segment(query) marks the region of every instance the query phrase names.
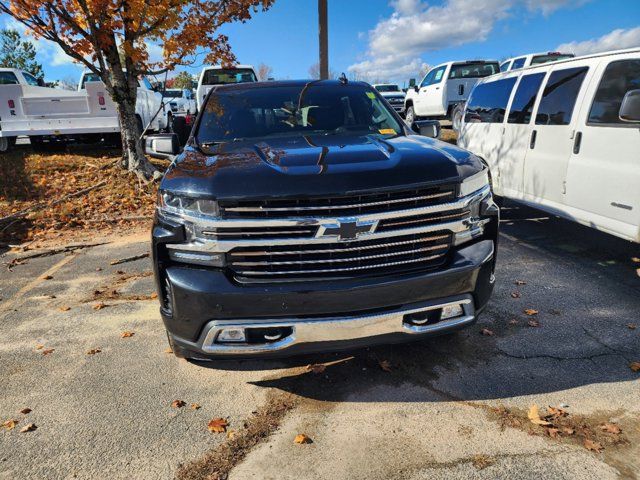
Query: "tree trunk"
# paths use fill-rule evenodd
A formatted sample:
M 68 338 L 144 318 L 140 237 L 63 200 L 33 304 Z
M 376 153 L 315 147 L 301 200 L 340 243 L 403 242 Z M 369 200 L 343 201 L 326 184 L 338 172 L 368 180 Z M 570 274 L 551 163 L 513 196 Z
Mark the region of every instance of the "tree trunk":
M 138 119 L 135 108 L 137 93 L 135 83 L 132 89 L 124 81 L 124 85 L 117 81 L 121 79 L 113 79 L 113 97 L 116 107 L 120 124 L 122 144 L 122 163 L 123 167 L 134 173 L 140 178 L 145 181 L 149 181 L 161 178 L 161 174 L 149 161 L 145 155 L 140 138 L 141 133 Z

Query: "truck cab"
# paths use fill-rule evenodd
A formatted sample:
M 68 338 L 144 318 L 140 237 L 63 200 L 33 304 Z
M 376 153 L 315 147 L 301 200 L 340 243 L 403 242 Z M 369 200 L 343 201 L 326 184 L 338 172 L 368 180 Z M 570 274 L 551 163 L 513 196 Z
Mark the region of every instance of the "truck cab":
M 216 66 L 208 66 L 204 67 L 200 74 L 197 87 L 196 94 L 197 109 L 200 110 L 203 103 L 208 93 L 214 86 L 221 85 L 256 82 L 258 81 L 257 73 L 252 65 L 238 65 L 231 67 L 225 67 L 218 65 Z
M 471 60 L 460 62 L 449 62 L 438 65 L 430 69 L 419 84 L 408 90 L 405 101 L 405 110 L 408 124 L 422 117 L 451 120 L 454 130 L 458 131 L 461 123 L 464 104 L 475 84 L 482 78 L 495 74 L 499 72 L 499 65 L 497 61 L 491 60 Z

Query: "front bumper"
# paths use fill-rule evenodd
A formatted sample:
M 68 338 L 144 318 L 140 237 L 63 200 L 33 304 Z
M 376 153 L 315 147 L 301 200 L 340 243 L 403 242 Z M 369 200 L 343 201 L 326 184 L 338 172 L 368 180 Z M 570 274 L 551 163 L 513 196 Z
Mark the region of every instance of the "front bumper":
M 482 240 L 457 250 L 447 268 L 439 271 L 391 277 L 373 277 L 321 282 L 304 282 L 292 284 L 238 285 L 221 270 L 174 264 L 157 273 L 161 295 L 170 295 L 171 311 L 161 310 L 164 323 L 175 344 L 191 358 L 198 359 L 258 357 L 272 357 L 355 348 L 383 343 L 398 343 L 457 330 L 472 324 L 486 304 L 493 288 L 495 245 L 494 240 Z M 235 344 L 215 343 L 221 328 L 264 329 L 287 328 L 290 334 L 274 342 Z M 464 310 L 461 315 L 429 325 L 417 326 L 406 322 L 407 315 L 439 309 L 450 304 L 460 304 Z M 155 227 L 154 238 L 162 237 Z

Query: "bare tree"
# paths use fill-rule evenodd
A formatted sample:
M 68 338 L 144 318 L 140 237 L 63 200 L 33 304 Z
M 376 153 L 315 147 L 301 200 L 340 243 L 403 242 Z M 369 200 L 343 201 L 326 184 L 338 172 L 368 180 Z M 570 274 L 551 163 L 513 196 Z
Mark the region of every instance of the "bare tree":
M 315 79 L 320 79 L 320 65 L 319 63 L 315 63 L 309 67 L 308 72 L 310 78 Z M 331 70 L 329 70 L 329 74 L 328 78 L 331 79 L 335 79 L 339 76 L 338 75 L 335 71 Z
M 272 67 L 264 63 L 260 63 L 257 73 L 258 75 L 258 79 L 261 81 L 267 81 L 273 75 L 273 71 Z

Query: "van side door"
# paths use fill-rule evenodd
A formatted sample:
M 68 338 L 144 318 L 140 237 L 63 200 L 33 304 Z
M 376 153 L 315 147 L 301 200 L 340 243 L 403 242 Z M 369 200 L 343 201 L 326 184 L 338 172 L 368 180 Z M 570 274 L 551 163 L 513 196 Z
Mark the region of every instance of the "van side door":
M 561 210 L 565 200 L 565 183 L 568 164 L 574 141 L 573 137 L 576 121 L 576 111 L 584 95 L 584 87 L 589 71 L 588 60 L 576 62 L 570 66 L 562 66 L 550 69 L 543 87 L 534 116 L 534 124 L 529 137 L 529 148 L 526 153 L 524 169 L 524 199 Z
M 640 123 L 625 122 L 620 119 L 619 112 L 624 97 L 628 91 L 640 89 L 640 56 L 637 52 L 603 59 L 597 67 L 596 73 L 581 107 L 568 169 L 566 202 L 574 216 L 599 228 L 627 239 L 640 242 Z

